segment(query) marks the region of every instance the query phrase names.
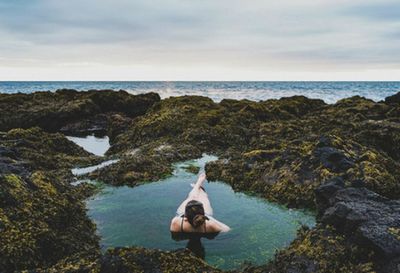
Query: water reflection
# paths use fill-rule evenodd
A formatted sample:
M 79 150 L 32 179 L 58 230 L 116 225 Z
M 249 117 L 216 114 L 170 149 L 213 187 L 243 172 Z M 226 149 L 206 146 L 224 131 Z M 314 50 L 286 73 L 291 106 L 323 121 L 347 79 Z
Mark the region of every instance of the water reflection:
M 208 234 L 200 233 L 189 233 L 175 232 L 171 232 L 171 238 L 176 241 L 183 241 L 187 240 L 186 248 L 190 250 L 195 256 L 204 260 L 206 256 L 206 252 L 204 247 L 201 241 L 202 238 L 205 238 L 209 240 L 213 240 L 220 233 L 206 233 Z

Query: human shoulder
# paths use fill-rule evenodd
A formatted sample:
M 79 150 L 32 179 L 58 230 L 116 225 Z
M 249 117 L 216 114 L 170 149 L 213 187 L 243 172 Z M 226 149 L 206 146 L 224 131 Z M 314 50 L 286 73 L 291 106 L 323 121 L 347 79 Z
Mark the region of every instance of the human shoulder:
M 170 231 L 175 232 L 180 231 L 180 227 L 181 217 L 178 217 L 176 216 L 171 220 Z
M 221 227 L 216 222 L 212 220 L 208 221 L 207 221 L 206 225 L 207 233 L 214 233 L 219 232 L 221 231 Z

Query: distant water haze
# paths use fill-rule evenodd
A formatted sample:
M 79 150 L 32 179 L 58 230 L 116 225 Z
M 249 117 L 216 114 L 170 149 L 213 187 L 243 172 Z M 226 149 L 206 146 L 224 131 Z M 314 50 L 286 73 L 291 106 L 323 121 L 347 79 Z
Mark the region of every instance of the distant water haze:
M 312 98 L 322 99 L 327 103 L 334 103 L 343 98 L 359 95 L 377 101 L 383 100 L 386 97 L 394 94 L 400 91 L 400 82 L 303 82 L 282 82 L 278 81 L 260 82 L 172 82 L 116 81 L 47 81 L 43 82 L 37 81 L 31 82 L 0 82 L 0 93 L 30 93 L 36 91 L 54 91 L 58 89 L 66 88 L 79 90 L 102 89 L 125 90 L 133 94 L 152 92 L 158 93 L 163 99 L 172 96 L 194 95 L 207 96 L 217 102 L 227 98 L 232 99 L 247 99 L 256 101 L 300 95 Z

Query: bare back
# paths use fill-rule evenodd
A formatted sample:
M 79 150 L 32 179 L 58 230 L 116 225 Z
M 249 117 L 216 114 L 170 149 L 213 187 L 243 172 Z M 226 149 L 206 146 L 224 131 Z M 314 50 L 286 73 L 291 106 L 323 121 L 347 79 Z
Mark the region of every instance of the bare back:
M 205 221 L 204 224 L 199 227 L 196 228 L 192 226 L 189 222 L 186 217 L 179 217 L 177 216 L 172 219 L 170 229 L 171 232 L 176 232 L 197 233 L 215 233 L 223 231 L 223 228 L 217 223 L 212 219 L 208 220 Z

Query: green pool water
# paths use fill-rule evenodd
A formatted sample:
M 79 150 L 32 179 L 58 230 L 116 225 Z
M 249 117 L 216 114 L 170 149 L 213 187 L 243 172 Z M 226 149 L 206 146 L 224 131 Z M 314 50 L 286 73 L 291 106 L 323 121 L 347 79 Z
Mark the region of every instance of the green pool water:
M 191 188 L 190 184 L 196 181 L 197 175 L 187 172 L 183 167 L 193 163 L 203 169 L 206 162 L 217 159 L 216 157 L 205 155 L 199 159 L 176 164 L 173 176 L 160 181 L 142 185 L 134 188 L 105 186 L 101 193 L 87 201 L 88 214 L 96 223 L 101 239 L 102 248 L 133 245 L 166 250 L 173 250 L 187 247 L 188 241 L 176 241 L 172 239 L 169 230 L 170 221 L 179 205 L 186 197 Z M 200 239 L 205 253 L 205 260 L 210 264 L 222 269 L 232 269 L 247 261 L 256 264 L 263 264 L 273 257 L 275 251 L 288 245 L 295 237 L 296 231 L 302 224 L 312 226 L 316 223 L 313 213 L 297 210 L 292 210 L 276 204 L 268 202 L 260 198 L 241 193 L 235 193 L 229 185 L 219 182 L 204 183 L 214 210 L 214 217 L 230 226 L 232 231 L 226 233 L 222 233 L 212 240 L 204 238 Z

